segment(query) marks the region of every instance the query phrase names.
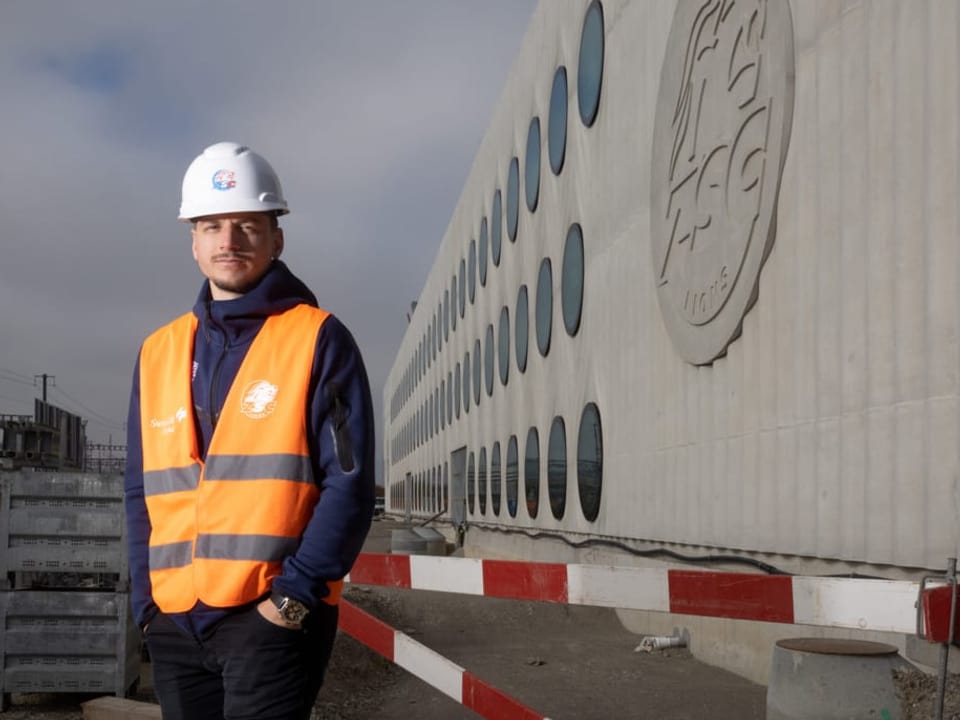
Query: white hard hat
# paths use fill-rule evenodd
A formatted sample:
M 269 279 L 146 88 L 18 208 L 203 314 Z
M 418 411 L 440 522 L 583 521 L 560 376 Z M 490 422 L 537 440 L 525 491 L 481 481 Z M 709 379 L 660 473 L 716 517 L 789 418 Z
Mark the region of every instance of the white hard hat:
M 236 212 L 270 212 L 281 215 L 289 212 L 277 174 L 265 159 L 245 146 L 232 142 L 220 142 L 206 148 L 189 166 L 184 176 L 182 186 L 182 199 L 178 219 L 188 221 L 204 216 Z

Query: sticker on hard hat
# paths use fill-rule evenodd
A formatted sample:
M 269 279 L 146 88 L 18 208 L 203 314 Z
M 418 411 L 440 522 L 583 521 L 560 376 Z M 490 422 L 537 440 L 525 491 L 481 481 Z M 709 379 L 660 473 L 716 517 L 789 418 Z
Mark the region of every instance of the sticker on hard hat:
M 212 180 L 213 187 L 218 190 L 228 190 L 236 187 L 235 171 L 224 169 L 220 169 L 214 173 Z

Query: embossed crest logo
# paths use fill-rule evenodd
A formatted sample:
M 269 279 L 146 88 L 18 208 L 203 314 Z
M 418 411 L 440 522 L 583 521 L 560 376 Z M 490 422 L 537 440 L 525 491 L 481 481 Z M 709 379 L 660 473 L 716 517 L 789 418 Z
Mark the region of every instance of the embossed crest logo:
M 253 419 L 261 419 L 271 414 L 275 410 L 278 391 L 279 387 L 265 380 L 258 380 L 250 383 L 245 387 L 241 397 L 241 413 Z
M 673 19 L 662 70 L 656 112 L 651 172 L 651 230 L 653 266 L 661 311 L 668 331 L 679 354 L 690 363 L 705 365 L 725 353 L 729 343 L 739 334 L 744 316 L 756 298 L 760 270 L 774 242 L 778 191 L 789 138 L 793 109 L 794 75 L 793 27 L 787 0 L 680 0 Z

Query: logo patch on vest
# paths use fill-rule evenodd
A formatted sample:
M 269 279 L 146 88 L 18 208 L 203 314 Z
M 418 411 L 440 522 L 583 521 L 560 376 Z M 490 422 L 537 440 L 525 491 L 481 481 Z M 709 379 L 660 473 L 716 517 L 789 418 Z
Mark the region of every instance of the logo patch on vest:
M 276 396 L 279 388 L 266 380 L 257 380 L 248 384 L 243 391 L 241 402 L 241 413 L 253 419 L 261 419 L 271 414 L 276 406 Z
M 164 434 L 172 434 L 176 429 L 175 425 L 185 421 L 187 416 L 185 407 L 181 407 L 176 410 L 175 414 L 168 417 L 159 419 L 153 418 L 149 421 L 152 428 L 160 430 Z

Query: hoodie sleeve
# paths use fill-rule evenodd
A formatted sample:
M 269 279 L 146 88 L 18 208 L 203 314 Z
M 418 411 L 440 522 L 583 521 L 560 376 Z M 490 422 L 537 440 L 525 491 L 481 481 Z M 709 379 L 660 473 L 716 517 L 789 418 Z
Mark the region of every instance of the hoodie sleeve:
M 282 573 L 273 580 L 273 589 L 281 594 L 293 596 L 313 608 L 328 592 L 326 581 L 339 579 L 348 573 L 361 549 L 371 523 L 375 499 L 374 438 L 374 420 L 369 382 L 359 350 L 351 334 L 337 318 L 330 316 L 323 324 L 318 336 L 311 381 L 308 424 L 313 468 L 321 493 L 296 554 L 285 560 Z
M 127 457 L 124 484 L 124 503 L 127 538 L 128 561 L 131 584 L 131 607 L 137 625 L 142 628 L 149 622 L 158 610 L 152 599 L 149 571 L 149 540 L 151 528 L 144 495 L 140 410 L 139 357 L 134 371 L 127 426 Z

